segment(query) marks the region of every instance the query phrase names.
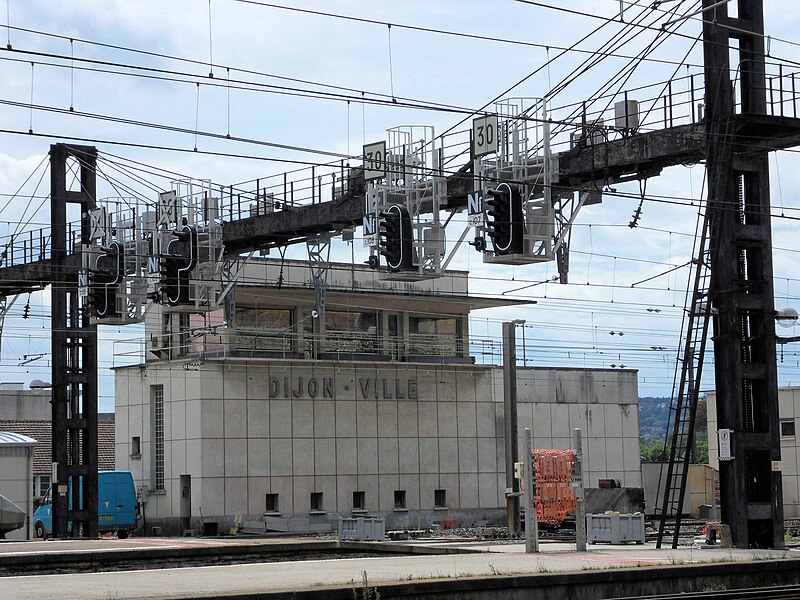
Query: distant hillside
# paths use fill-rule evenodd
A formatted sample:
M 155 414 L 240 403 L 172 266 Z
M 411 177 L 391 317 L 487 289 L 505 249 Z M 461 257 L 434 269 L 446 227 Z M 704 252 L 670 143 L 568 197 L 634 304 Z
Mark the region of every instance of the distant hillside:
M 658 439 L 663 441 L 667 426 L 669 415 L 670 398 L 662 397 L 641 397 L 639 401 L 640 429 L 640 436 L 647 440 Z
M 663 397 L 641 397 L 639 401 L 640 425 L 640 435 L 642 442 L 642 456 L 644 461 L 648 462 L 661 460 L 665 436 L 669 420 L 671 399 Z M 695 426 L 696 430 L 697 452 L 696 459 L 700 462 L 705 462 L 707 458 L 707 421 L 706 400 L 703 395 L 698 401 L 697 416 Z

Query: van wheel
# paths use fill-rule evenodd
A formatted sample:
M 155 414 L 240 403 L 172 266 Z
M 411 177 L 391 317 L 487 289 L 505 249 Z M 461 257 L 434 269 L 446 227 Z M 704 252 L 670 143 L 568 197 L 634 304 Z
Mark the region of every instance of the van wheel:
M 124 539 L 128 538 L 129 535 L 127 530 L 123 530 L 121 529 L 117 531 L 117 535 L 118 539 Z
M 47 539 L 47 534 L 42 522 L 35 522 L 34 529 L 35 537 L 38 537 L 44 540 Z

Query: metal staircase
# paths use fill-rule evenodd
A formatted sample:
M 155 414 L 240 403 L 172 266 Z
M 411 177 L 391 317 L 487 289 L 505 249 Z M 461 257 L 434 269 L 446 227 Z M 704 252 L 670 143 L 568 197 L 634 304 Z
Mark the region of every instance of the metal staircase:
M 674 519 L 672 549 L 677 547 L 689 466 L 694 445 L 695 423 L 699 391 L 711 313 L 710 292 L 710 266 L 711 254 L 709 246 L 710 220 L 710 211 L 706 211 L 694 266 L 694 285 L 690 303 L 685 309 L 688 321 L 683 352 L 679 359 L 681 366 L 680 380 L 677 395 L 673 392 L 664 447 L 670 449 L 665 481 L 663 477 L 663 466 L 658 489 L 663 491 L 657 542 L 657 548 L 661 548 L 668 519 Z

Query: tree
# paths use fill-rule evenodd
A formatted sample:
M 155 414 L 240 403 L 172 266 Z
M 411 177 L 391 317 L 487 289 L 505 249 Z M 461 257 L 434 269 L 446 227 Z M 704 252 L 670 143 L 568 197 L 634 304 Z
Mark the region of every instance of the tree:
M 659 463 L 668 461 L 669 457 L 669 453 L 665 446 L 663 441 L 657 440 L 647 440 L 643 438 L 641 440 L 640 447 L 641 461 L 644 463 Z

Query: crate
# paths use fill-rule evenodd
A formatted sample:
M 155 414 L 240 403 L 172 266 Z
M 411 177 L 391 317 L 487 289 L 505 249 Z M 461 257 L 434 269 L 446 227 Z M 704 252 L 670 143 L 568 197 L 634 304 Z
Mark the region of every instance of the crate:
M 645 522 L 643 513 L 625 514 L 610 513 L 606 514 L 586 514 L 586 530 L 588 543 L 592 544 L 601 542 L 616 544 L 631 542 L 642 545 L 645 541 Z
M 382 518 L 370 518 L 359 517 L 355 518 L 339 518 L 339 541 L 383 541 L 385 537 L 385 520 Z

